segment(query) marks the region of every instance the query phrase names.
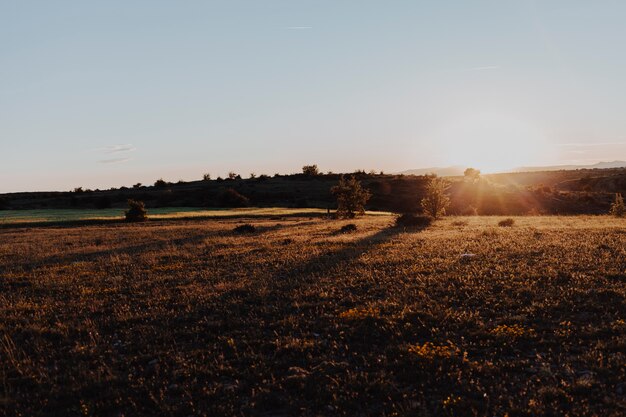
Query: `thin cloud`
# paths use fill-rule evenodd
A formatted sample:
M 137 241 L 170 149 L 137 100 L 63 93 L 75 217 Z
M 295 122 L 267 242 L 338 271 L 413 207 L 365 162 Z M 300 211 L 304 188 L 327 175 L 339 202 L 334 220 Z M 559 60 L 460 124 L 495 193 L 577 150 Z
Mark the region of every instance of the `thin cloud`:
M 113 158 L 100 160 L 97 162 L 104 164 L 114 164 L 123 163 L 132 160 L 132 158 L 128 157 L 123 157 L 119 158 Z
M 126 152 L 132 152 L 136 150 L 136 148 L 131 144 L 115 144 L 117 145 L 112 145 L 95 149 L 94 150 L 94 151 L 103 153 L 108 154 Z

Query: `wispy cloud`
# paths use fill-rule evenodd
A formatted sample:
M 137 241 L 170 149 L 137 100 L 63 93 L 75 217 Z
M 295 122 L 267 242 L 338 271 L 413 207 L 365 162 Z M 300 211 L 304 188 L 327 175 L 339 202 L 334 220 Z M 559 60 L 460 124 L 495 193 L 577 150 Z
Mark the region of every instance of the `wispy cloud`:
M 115 144 L 117 145 L 112 145 L 94 149 L 94 151 L 105 153 L 107 154 L 123 152 L 131 152 L 137 149 L 131 144 Z
M 104 164 L 112 164 L 123 163 L 132 160 L 132 158 L 128 157 L 122 157 L 118 158 L 113 158 L 100 160 L 97 162 Z
M 285 28 L 289 30 L 304 30 L 311 29 L 314 27 L 310 26 L 289 26 Z

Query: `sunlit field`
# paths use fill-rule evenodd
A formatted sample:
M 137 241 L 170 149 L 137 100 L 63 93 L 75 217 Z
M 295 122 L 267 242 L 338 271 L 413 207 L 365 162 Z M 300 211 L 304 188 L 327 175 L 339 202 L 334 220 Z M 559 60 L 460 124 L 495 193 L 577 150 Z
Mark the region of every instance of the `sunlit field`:
M 368 216 L 352 221 L 329 220 L 319 217 L 282 217 L 276 213 L 254 219 L 227 218 L 57 227 L 9 228 L 0 229 L 0 381 L 0 413 L 11 415 L 69 415 L 338 416 L 535 415 L 621 416 L 626 410 L 626 220 L 610 217 L 514 217 L 511 227 L 498 226 L 503 217 L 448 217 L 423 230 L 393 228 L 393 216 Z M 240 234 L 233 229 L 245 222 L 256 226 L 256 232 Z M 357 225 L 355 233 L 338 232 L 348 222 Z

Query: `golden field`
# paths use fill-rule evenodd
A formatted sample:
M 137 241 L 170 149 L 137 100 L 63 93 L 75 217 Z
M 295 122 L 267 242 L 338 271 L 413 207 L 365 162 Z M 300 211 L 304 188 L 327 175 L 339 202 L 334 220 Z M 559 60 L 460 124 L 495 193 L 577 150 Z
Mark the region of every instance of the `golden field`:
M 537 416 L 618 416 L 626 414 L 626 220 L 603 216 L 515 217 L 513 227 L 498 227 L 502 217 L 448 217 L 423 230 L 393 227 L 393 216 L 368 216 L 349 222 L 312 217 L 282 217 L 275 212 L 271 217 L 169 220 L 139 224 L 108 224 L 59 227 L 0 228 L 0 413 L 5 415 L 192 416 Z M 255 233 L 239 234 L 232 230 L 243 222 L 255 225 Z M 356 233 L 338 233 L 347 222 L 357 224 Z

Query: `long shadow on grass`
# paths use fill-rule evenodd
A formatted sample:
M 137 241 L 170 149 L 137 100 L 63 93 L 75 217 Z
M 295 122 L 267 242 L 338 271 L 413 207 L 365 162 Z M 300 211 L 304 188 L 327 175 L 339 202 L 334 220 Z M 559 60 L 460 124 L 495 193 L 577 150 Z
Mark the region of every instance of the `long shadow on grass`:
M 338 309 L 343 311 L 341 294 L 350 295 L 353 302 L 367 299 L 376 288 L 367 287 L 370 283 L 356 279 L 348 282 L 359 257 L 378 250 L 405 229 L 389 227 L 353 241 L 348 241 L 338 250 L 329 250 L 298 265 L 276 272 L 269 277 L 264 290 L 252 288 L 240 289 L 224 293 L 207 312 L 221 322 L 211 331 L 218 332 L 228 331 L 245 346 L 251 347 L 250 356 L 229 358 L 243 384 L 243 393 L 254 388 L 261 378 L 246 371 L 248 362 L 252 361 L 258 374 L 275 382 L 256 398 L 255 405 L 246 410 L 252 415 L 290 415 L 303 406 L 311 410 L 323 411 L 326 404 L 340 404 L 342 409 L 350 414 L 376 414 L 375 409 L 383 407 L 384 399 L 402 400 L 401 393 L 392 385 L 371 382 L 369 378 L 381 378 L 384 372 L 390 372 L 383 378 L 390 382 L 394 381 L 392 365 L 382 365 L 378 361 L 386 355 L 385 349 L 398 337 L 394 325 L 385 320 L 376 318 L 356 321 L 347 327 L 336 315 Z M 308 340 L 313 346 L 307 355 L 289 346 L 289 340 Z M 337 380 L 346 383 L 343 390 L 336 386 Z M 221 315 L 229 319 L 217 318 L 215 308 L 219 310 Z M 333 293 L 333 298 L 327 298 L 320 293 Z M 348 394 L 337 394 L 344 391 Z
M 179 223 L 212 220 L 216 221 L 237 219 L 248 220 L 262 220 L 266 219 L 271 220 L 277 218 L 325 218 L 328 214 L 317 212 L 298 212 L 300 213 L 268 214 L 227 214 L 213 215 L 191 216 L 184 216 L 172 218 L 149 218 L 147 224 L 174 222 Z M 20 221 L 0 223 L 0 229 L 46 228 L 70 228 L 82 226 L 103 226 L 126 225 L 130 224 L 122 217 L 113 217 L 115 218 L 99 219 L 57 220 L 43 221 Z
M 169 246 L 181 246 L 200 243 L 204 240 L 214 237 L 221 237 L 231 235 L 236 236 L 236 232 L 229 230 L 218 230 L 214 231 L 206 231 L 182 238 L 151 241 L 137 245 L 123 246 L 87 252 L 76 252 L 69 254 L 54 255 L 35 262 L 27 259 L 25 263 L 14 262 L 15 266 L 20 266 L 29 270 L 49 266 L 60 264 L 66 264 L 79 261 L 89 261 L 113 255 L 126 254 L 132 255 L 148 251 L 154 251 L 163 249 Z M 250 236 L 257 236 L 263 233 L 298 226 L 305 226 L 314 222 L 308 221 L 306 222 L 296 222 L 285 224 L 278 224 L 270 226 L 257 226 L 257 231 Z M 111 233 L 115 232 L 114 228 Z

